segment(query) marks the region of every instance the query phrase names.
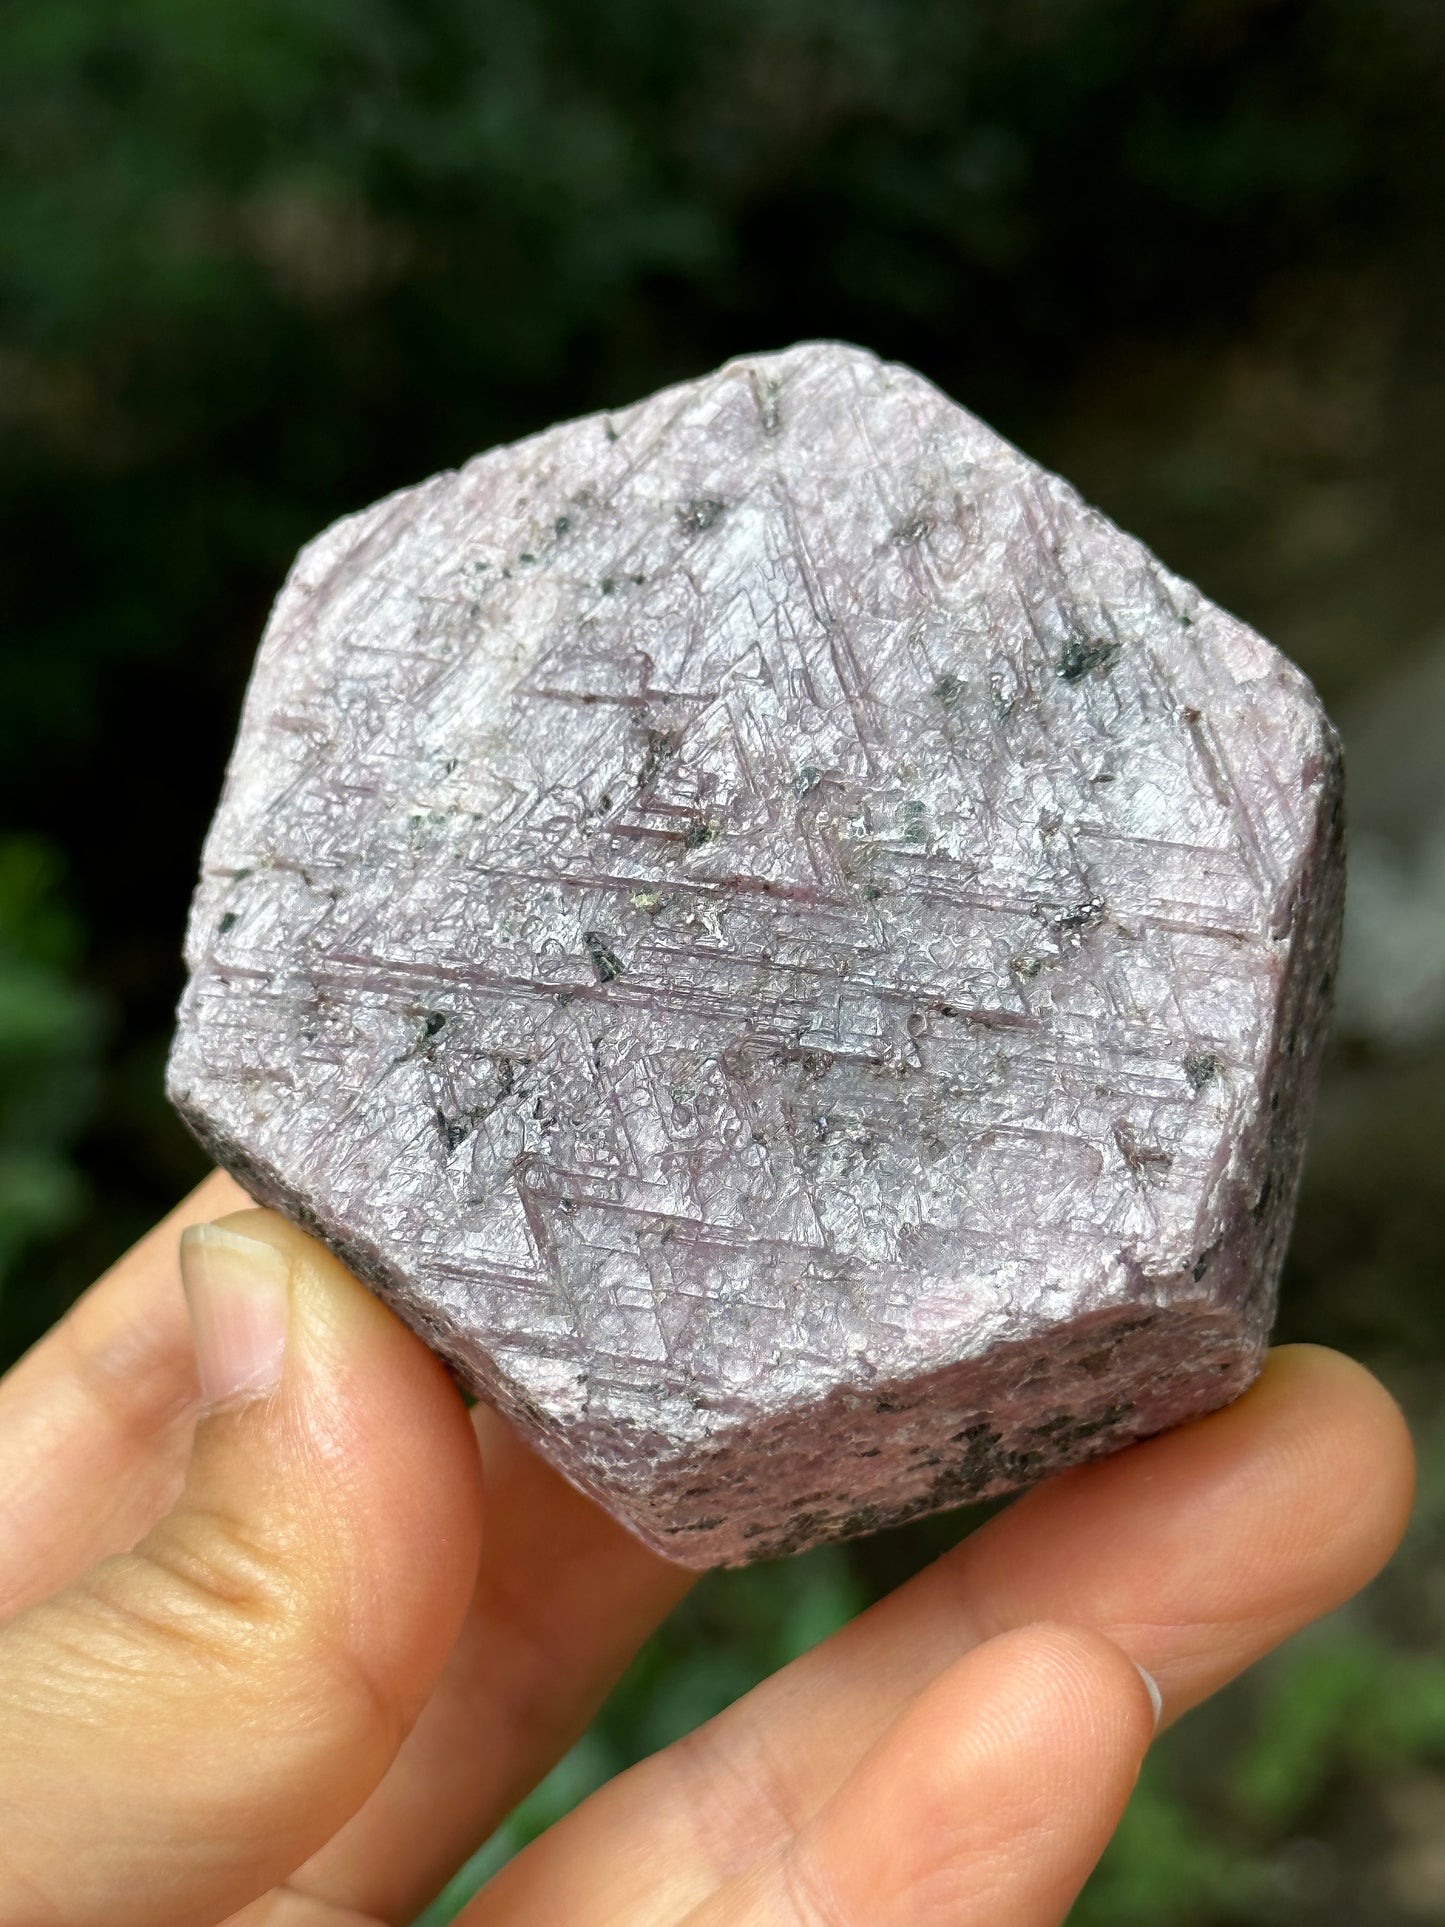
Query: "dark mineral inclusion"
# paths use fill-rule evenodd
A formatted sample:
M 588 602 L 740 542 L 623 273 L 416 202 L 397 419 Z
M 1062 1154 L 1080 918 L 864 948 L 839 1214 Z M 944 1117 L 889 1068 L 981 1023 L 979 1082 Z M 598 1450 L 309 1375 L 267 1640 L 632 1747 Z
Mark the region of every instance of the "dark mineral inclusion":
M 847 346 L 816 344 L 736 361 L 711 376 L 492 452 L 341 521 L 301 552 L 267 627 L 189 925 L 189 970 L 168 1088 L 201 1141 L 255 1194 L 322 1237 L 568 1476 L 669 1556 L 694 1566 L 746 1561 L 1013 1487 L 1225 1403 L 1252 1380 L 1268 1333 L 1333 973 L 1343 883 L 1337 738 L 1298 670 L 919 375 Z

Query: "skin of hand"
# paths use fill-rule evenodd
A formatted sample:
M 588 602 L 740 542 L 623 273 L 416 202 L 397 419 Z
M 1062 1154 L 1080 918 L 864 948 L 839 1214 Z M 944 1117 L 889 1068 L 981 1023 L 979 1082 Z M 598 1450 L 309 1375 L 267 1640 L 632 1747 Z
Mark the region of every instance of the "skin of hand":
M 331 1255 L 216 1175 L 106 1275 L 0 1385 L 0 1923 L 14 1927 L 354 1927 L 407 1921 L 578 1735 L 635 1650 L 691 1583 L 542 1465 L 491 1412 L 468 1412 L 442 1367 Z M 1410 1510 L 1412 1455 L 1399 1410 L 1368 1373 L 1335 1353 L 1293 1346 L 1276 1352 L 1255 1388 L 1228 1410 L 1037 1487 L 925 1572 L 686 1739 L 616 1779 L 505 1868 L 462 1916 L 474 1927 L 1044 1927 L 1062 1920 L 1118 1819 L 1156 1726 L 1146 1667 L 1170 1721 L 1365 1583 L 1395 1549 Z

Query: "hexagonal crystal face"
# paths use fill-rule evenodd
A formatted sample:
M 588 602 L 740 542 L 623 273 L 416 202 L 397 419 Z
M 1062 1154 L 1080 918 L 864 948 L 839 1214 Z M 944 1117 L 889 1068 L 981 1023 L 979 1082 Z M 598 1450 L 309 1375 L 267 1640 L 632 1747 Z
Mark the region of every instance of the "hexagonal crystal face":
M 1257 1369 L 1288 1223 L 1339 918 L 1338 751 L 1300 673 L 1049 475 L 912 372 L 833 344 L 773 354 L 484 456 L 339 523 L 302 552 L 268 625 L 194 906 L 170 1092 L 199 1135 L 252 1190 L 320 1233 L 572 1477 L 673 1557 L 704 1565 L 767 1554 L 1011 1485 L 1223 1402 Z

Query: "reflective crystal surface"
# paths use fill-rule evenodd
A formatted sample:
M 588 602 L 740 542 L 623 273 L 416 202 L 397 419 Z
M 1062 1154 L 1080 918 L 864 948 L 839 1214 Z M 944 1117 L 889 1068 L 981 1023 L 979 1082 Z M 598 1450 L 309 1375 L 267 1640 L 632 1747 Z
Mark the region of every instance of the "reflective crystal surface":
M 337 523 L 301 553 L 267 627 L 194 904 L 170 1094 L 206 1146 L 253 1191 L 321 1236 L 567 1474 L 672 1557 L 700 1566 L 777 1553 L 1018 1484 L 1221 1404 L 1250 1382 L 1267 1337 L 1332 975 L 1342 884 L 1337 741 L 1305 678 L 1265 643 L 918 375 L 853 348 L 820 343 L 734 362 L 711 376 L 487 454 Z

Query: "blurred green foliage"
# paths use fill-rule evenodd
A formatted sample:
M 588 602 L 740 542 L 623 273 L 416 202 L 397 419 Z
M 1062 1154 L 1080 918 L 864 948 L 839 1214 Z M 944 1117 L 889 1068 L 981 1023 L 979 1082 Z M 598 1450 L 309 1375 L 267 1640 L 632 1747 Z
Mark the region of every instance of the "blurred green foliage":
M 0 1350 L 11 1354 L 203 1168 L 158 1095 L 186 898 L 260 621 L 296 546 L 335 515 L 505 437 L 809 333 L 849 337 L 911 361 L 1047 460 L 1297 655 L 1332 701 L 1366 694 L 1438 624 L 1438 537 L 1444 488 L 1445 9 L 1410 0 L 586 0 L 8 0 L 0 24 L 0 874 Z M 1087 1927 L 1189 1927 L 1445 1918 L 1445 1884 L 1410 1843 L 1445 1824 L 1441 1675 L 1422 1652 L 1445 1571 L 1445 1500 L 1434 1486 L 1410 1553 L 1375 1601 L 1167 1736 L 1077 1917 Z M 1428 1415 L 1445 1385 L 1445 1313 L 1437 1286 L 1445 1050 L 1438 1038 L 1397 1057 L 1347 1037 L 1327 1090 L 1285 1311 L 1292 1332 L 1361 1346 Z M 472 1881 L 603 1777 L 695 1723 L 943 1549 L 968 1522 L 943 1520 L 757 1572 L 713 1576 L 642 1655 L 587 1738 L 485 1851 Z
M 266 595 L 296 544 L 330 516 L 426 469 L 570 410 L 634 394 L 741 348 L 822 330 L 910 355 L 978 401 L 1020 411 L 1113 331 L 1219 322 L 1286 252 L 1351 245 L 1402 195 L 1414 195 L 1410 67 L 1430 33 L 1412 4 L 1018 0 L 1007 7 L 955 0 L 486 0 L 131 0 L 16 0 L 0 12 L 0 412 L 8 427 L 0 500 L 16 539 L 17 642 L 0 663 L 0 756 L 11 771 L 94 738 L 116 681 L 214 655 L 228 696 Z
M 96 1088 L 96 1057 L 101 1035 L 97 999 L 77 981 L 82 930 L 61 893 L 61 865 L 53 849 L 36 837 L 0 837 L 0 1291 L 26 1249 L 43 1236 L 56 1234 L 74 1221 L 84 1201 L 84 1187 L 72 1155 L 73 1144 L 88 1117 Z

